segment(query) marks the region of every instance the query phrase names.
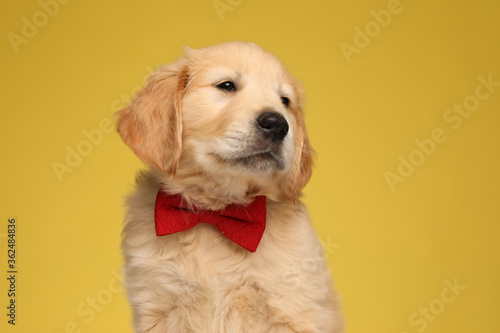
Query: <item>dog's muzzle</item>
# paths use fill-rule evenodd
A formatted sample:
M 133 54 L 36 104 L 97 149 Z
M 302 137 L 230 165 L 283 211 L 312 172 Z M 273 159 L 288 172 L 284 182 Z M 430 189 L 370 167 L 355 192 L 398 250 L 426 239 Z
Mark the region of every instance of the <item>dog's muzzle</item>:
M 231 142 L 235 141 L 237 143 L 245 142 L 245 144 L 237 148 L 231 153 L 227 155 L 215 154 L 216 158 L 227 161 L 232 165 L 241 165 L 251 170 L 258 172 L 266 172 L 275 169 L 280 170 L 284 170 L 286 166 L 286 162 L 283 156 L 284 144 L 285 139 L 289 131 L 289 124 L 283 115 L 277 112 L 270 110 L 263 110 L 255 119 L 255 124 L 253 133 L 236 140 L 232 139 Z

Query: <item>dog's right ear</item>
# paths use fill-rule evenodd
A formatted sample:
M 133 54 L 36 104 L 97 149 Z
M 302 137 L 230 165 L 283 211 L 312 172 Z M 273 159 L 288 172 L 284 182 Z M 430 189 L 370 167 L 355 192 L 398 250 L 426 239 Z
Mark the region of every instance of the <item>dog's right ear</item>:
M 137 93 L 131 105 L 117 112 L 117 130 L 123 140 L 142 161 L 163 171 L 171 178 L 175 175 L 182 150 L 182 124 L 181 101 L 189 78 L 187 60 L 182 59 L 174 63 L 161 67 L 149 77 L 147 85 Z

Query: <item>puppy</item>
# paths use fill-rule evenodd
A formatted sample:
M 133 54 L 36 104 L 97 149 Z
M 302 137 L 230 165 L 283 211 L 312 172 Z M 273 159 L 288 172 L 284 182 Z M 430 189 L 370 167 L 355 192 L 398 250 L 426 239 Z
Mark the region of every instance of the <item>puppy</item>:
M 125 278 L 129 300 L 133 308 L 134 324 L 136 332 L 211 332 L 215 333 L 262 332 L 343 332 L 343 322 L 338 299 L 333 289 L 322 248 L 311 225 L 307 210 L 298 197 L 311 176 L 313 150 L 310 146 L 304 123 L 303 94 L 297 80 L 291 76 L 275 56 L 250 43 L 232 42 L 197 50 L 187 49 L 184 58 L 160 68 L 150 76 L 148 83 L 135 97 L 130 106 L 118 111 L 117 129 L 122 139 L 140 159 L 151 167 L 137 175 L 135 191 L 128 197 L 122 247 L 125 260 Z M 233 210 L 257 221 L 246 221 L 242 218 L 228 216 Z M 197 222 L 186 222 L 193 217 Z

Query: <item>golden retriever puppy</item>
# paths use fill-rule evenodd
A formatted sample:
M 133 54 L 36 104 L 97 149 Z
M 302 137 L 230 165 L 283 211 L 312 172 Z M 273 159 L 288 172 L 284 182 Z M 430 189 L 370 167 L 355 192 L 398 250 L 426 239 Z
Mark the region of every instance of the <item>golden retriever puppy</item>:
M 133 308 L 134 325 L 137 332 L 210 332 L 214 333 L 265 332 L 343 332 L 343 322 L 337 297 L 334 291 L 322 248 L 312 227 L 306 208 L 300 200 L 300 192 L 311 176 L 313 152 L 305 128 L 303 110 L 303 94 L 297 80 L 291 76 L 275 56 L 250 43 L 231 42 L 198 50 L 187 49 L 183 59 L 158 69 L 128 107 L 118 112 L 117 130 L 124 141 L 140 159 L 150 166 L 149 171 L 139 173 L 136 180 L 136 189 L 128 198 L 122 245 L 125 261 L 125 276 L 128 296 Z M 229 216 L 235 210 L 240 217 Z

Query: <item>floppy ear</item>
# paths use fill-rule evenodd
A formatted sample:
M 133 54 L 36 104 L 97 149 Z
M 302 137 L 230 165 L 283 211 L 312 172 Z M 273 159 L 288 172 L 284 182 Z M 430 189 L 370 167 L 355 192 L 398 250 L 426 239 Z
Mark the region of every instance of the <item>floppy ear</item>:
M 131 105 L 117 112 L 118 119 L 117 124 L 117 130 L 123 140 L 141 160 L 165 172 L 171 177 L 175 176 L 182 149 L 182 124 L 181 101 L 188 79 L 187 60 L 183 59 L 175 63 L 161 67 L 157 71 L 150 75 L 147 85 L 137 93 Z
M 309 180 L 312 174 L 313 160 L 315 153 L 310 144 L 305 125 L 303 108 L 304 100 L 304 94 L 298 82 L 296 82 L 293 87 L 297 102 L 292 106 L 294 114 L 296 118 L 297 127 L 295 135 L 295 154 L 291 169 L 287 177 L 285 189 L 285 195 L 288 199 L 293 201 L 296 199 L 297 195 L 305 186 Z

